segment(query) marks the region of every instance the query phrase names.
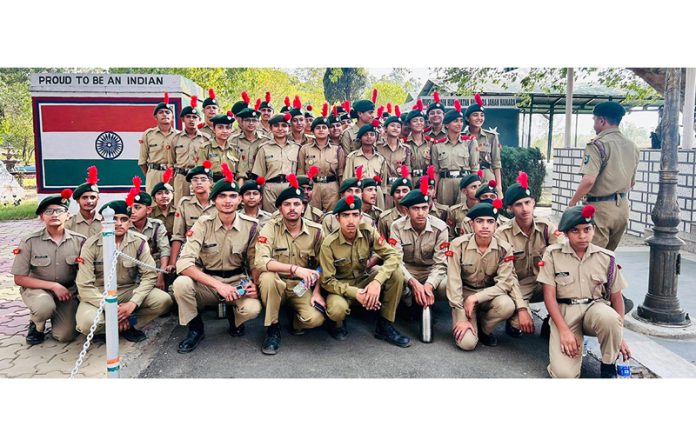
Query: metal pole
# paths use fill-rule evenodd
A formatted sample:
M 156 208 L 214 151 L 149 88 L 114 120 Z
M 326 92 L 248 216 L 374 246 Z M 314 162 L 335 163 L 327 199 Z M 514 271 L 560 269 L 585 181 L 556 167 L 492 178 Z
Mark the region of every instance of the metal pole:
M 534 96 L 531 96 L 530 110 L 529 113 L 529 122 L 527 140 L 527 148 L 531 148 L 532 123 L 533 118 L 533 114 Z
M 678 153 L 677 141 L 678 135 L 681 68 L 669 68 L 666 73 L 664 99 L 663 130 L 663 138 L 661 152 L 661 162 L 657 200 L 651 214 L 652 219 L 655 225 L 653 229 L 654 235 L 646 240 L 650 247 L 649 279 L 648 292 L 642 305 L 637 307 L 634 316 L 649 323 L 677 326 L 687 326 L 691 323 L 687 313 L 681 308 L 677 295 L 678 277 L 681 259 L 679 251 L 684 242 L 677 237 L 678 231 L 677 227 L 680 221 L 680 209 L 677 201 Z
M 575 116 L 575 123 L 574 142 L 574 147 L 578 147 L 577 143 L 578 133 L 578 129 L 579 113 L 580 112 L 576 111 Z
M 114 225 L 114 216 L 115 212 L 111 208 L 107 207 L 102 213 L 103 218 L 102 225 L 103 247 L 103 260 L 105 279 L 104 287 L 107 294 L 105 305 L 105 322 L 106 344 L 107 370 L 107 378 L 119 378 L 120 368 L 118 322 L 118 306 L 116 273 L 112 274 L 113 262 L 117 261 L 114 257 L 116 247 Z
M 573 97 L 574 81 L 574 68 L 568 68 L 567 79 L 566 97 L 565 116 L 565 123 L 564 144 L 565 148 L 570 148 L 571 140 L 572 118 Z
M 686 68 L 685 89 L 685 101 L 682 112 L 683 122 L 682 149 L 690 149 L 694 148 L 694 109 L 696 97 L 696 68 Z
M 554 105 L 552 104 L 550 108 L 549 122 L 549 126 L 547 138 L 547 152 L 546 161 L 550 161 L 551 148 L 552 146 L 553 127 Z

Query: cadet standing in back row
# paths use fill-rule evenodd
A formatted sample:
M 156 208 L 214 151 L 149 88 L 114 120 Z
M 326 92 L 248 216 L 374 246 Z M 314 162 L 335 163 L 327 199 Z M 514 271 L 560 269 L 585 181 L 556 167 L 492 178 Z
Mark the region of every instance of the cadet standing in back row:
M 172 140 L 178 132 L 174 126 L 174 119 L 172 111 L 169 107 L 169 95 L 165 93 L 164 100 L 156 105 L 153 114 L 157 122 L 157 126 L 146 130 L 143 134 L 140 140 L 140 148 L 138 164 L 145 176 L 147 190 L 152 190 L 153 186 L 162 180 L 162 176 L 168 165 L 169 161 L 169 153 L 172 149 Z
M 184 125 L 184 130 L 175 135 L 172 141 L 172 148 L 168 153 L 169 157 L 168 164 L 172 167 L 175 174 L 173 188 L 174 186 L 174 203 L 178 203 L 181 197 L 191 195 L 190 183 L 186 179 L 186 175 L 191 168 L 195 167 L 198 163 L 198 157 L 199 149 L 209 140 L 208 136 L 201 132 L 198 128 L 198 124 L 200 121 L 200 113 L 197 107 L 197 96 L 192 96 L 190 105 L 183 108 L 180 115 Z M 154 197 L 154 185 L 148 184 L 151 193 Z
M 88 177 L 86 182 L 78 186 L 73 193 L 72 198 L 77 201 L 79 208 L 78 213 L 69 217 L 65 223 L 65 228 L 83 235 L 88 238 L 100 232 L 102 228 L 101 222 L 102 218 L 96 208 L 99 200 L 98 173 L 96 166 L 90 166 L 88 169 Z

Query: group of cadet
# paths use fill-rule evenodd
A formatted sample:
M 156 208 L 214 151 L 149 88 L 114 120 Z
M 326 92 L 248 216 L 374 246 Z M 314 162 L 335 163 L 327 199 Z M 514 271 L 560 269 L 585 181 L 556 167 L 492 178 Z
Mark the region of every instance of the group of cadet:
M 264 313 L 263 354 L 277 354 L 281 345 L 280 309 L 285 303 L 294 336 L 324 325 L 337 341 L 348 337 L 347 317 L 355 306 L 378 313 L 374 336 L 402 348 L 412 344 L 394 325 L 397 314 L 411 324 L 438 299 L 447 299 L 452 309 L 452 339 L 461 350 L 472 350 L 478 345 L 497 346 L 495 327 L 504 322 L 507 335 L 517 338 L 535 333 L 529 302 L 544 302 L 550 315 L 541 328 L 550 337 L 548 373 L 553 377 L 580 377 L 584 335 L 597 336 L 602 350 L 602 377 L 614 377 L 617 357 L 631 357 L 622 335 L 624 308 L 621 291 L 626 286 L 613 252 L 624 230 L 628 214 L 627 194 L 633 184 L 638 154 L 636 147 L 617 130 L 625 109 L 613 102 L 598 104 L 593 113 L 596 137 L 588 144 L 581 169 L 582 183 L 556 228 L 549 220 L 534 216 L 535 203 L 524 172 L 502 193 L 499 135 L 482 128 L 486 113 L 478 94 L 470 107 L 445 109 L 437 93 L 427 109 L 420 100 L 406 113 L 390 104 L 376 108 L 377 92 L 370 99 L 323 106 L 318 117 L 296 97 L 275 113 L 270 92 L 253 104 L 247 93 L 224 113 L 211 89 L 200 110 L 196 96 L 180 112 L 183 130 L 176 130 L 167 95 L 153 110 L 157 125 L 142 134 L 139 162 L 147 191 L 136 176 L 126 199 L 112 201 L 99 208 L 98 171 L 90 166 L 85 184 L 43 199 L 36 211 L 46 227 L 21 239 L 12 270 L 31 315 L 27 343 L 42 343 L 49 318 L 53 338 L 66 342 L 89 332 L 102 298 L 105 276 L 117 274 L 119 331 L 128 341 L 139 342 L 147 338 L 141 328 L 157 317 L 172 312 L 189 331 L 177 348 L 181 354 L 195 350 L 206 335 L 201 308 L 222 307 L 232 337 L 245 335 L 245 323 Z M 104 271 L 102 213 L 107 206 L 114 211 L 116 248 L 121 252 L 114 271 Z M 70 197 L 78 202 L 79 213 L 68 215 Z M 103 338 L 103 321 L 100 317 L 95 339 Z M 512 218 L 500 215 L 504 207 Z M 588 205 L 575 206 L 582 198 Z

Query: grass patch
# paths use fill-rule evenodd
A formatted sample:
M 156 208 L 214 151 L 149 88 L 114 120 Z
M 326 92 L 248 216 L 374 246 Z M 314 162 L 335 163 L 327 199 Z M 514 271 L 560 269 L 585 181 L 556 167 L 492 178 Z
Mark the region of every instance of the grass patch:
M 27 220 L 36 218 L 35 212 L 38 204 L 36 200 L 22 202 L 19 206 L 0 206 L 0 221 L 11 220 Z

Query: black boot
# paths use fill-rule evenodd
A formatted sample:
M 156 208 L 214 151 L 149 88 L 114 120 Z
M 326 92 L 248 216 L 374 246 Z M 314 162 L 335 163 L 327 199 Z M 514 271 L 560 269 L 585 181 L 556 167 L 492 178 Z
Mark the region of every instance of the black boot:
M 489 346 L 497 346 L 498 344 L 498 340 L 497 336 L 493 333 L 489 334 L 484 333 L 482 330 L 479 330 L 479 339 L 484 345 Z
M 405 348 L 411 345 L 411 341 L 409 337 L 401 335 L 389 321 L 380 316 L 378 319 L 374 336 L 378 339 L 384 340 L 394 345 Z
M 178 353 L 188 353 L 196 349 L 201 340 L 205 338 L 204 330 L 204 326 L 202 320 L 198 314 L 194 319 L 190 321 L 188 325 L 189 331 L 187 336 L 184 340 L 179 343 L 178 348 Z
M 513 327 L 509 319 L 506 322 L 506 333 L 510 336 L 514 338 L 519 338 L 523 336 L 523 332 L 518 328 Z
M 30 321 L 27 334 L 26 339 L 27 344 L 32 345 L 37 345 L 43 343 L 45 339 L 45 333 L 37 330 L 35 323 L 32 321 Z
M 550 336 L 550 315 L 547 315 L 543 320 L 540 332 L 540 336 L 543 339 L 549 340 Z
M 275 355 L 280 348 L 281 338 L 281 329 L 279 323 L 274 323 L 267 328 L 267 334 L 262 346 L 262 353 L 269 355 Z
M 229 326 L 228 333 L 233 337 L 241 337 L 245 335 L 245 327 L 243 322 L 238 328 L 235 323 L 234 312 L 231 308 L 228 308 L 227 317 Z
M 617 376 L 616 365 L 614 364 L 609 364 L 601 363 L 600 371 L 601 373 L 601 378 L 616 378 Z
M 131 342 L 137 343 L 143 341 L 147 338 L 144 332 L 135 328 L 135 327 L 131 326 L 130 328 L 122 333 L 125 339 Z
M 347 329 L 346 321 L 345 319 L 340 327 L 338 327 L 336 322 L 329 320 L 329 332 L 332 337 L 338 341 L 342 341 L 346 339 L 348 334 Z

